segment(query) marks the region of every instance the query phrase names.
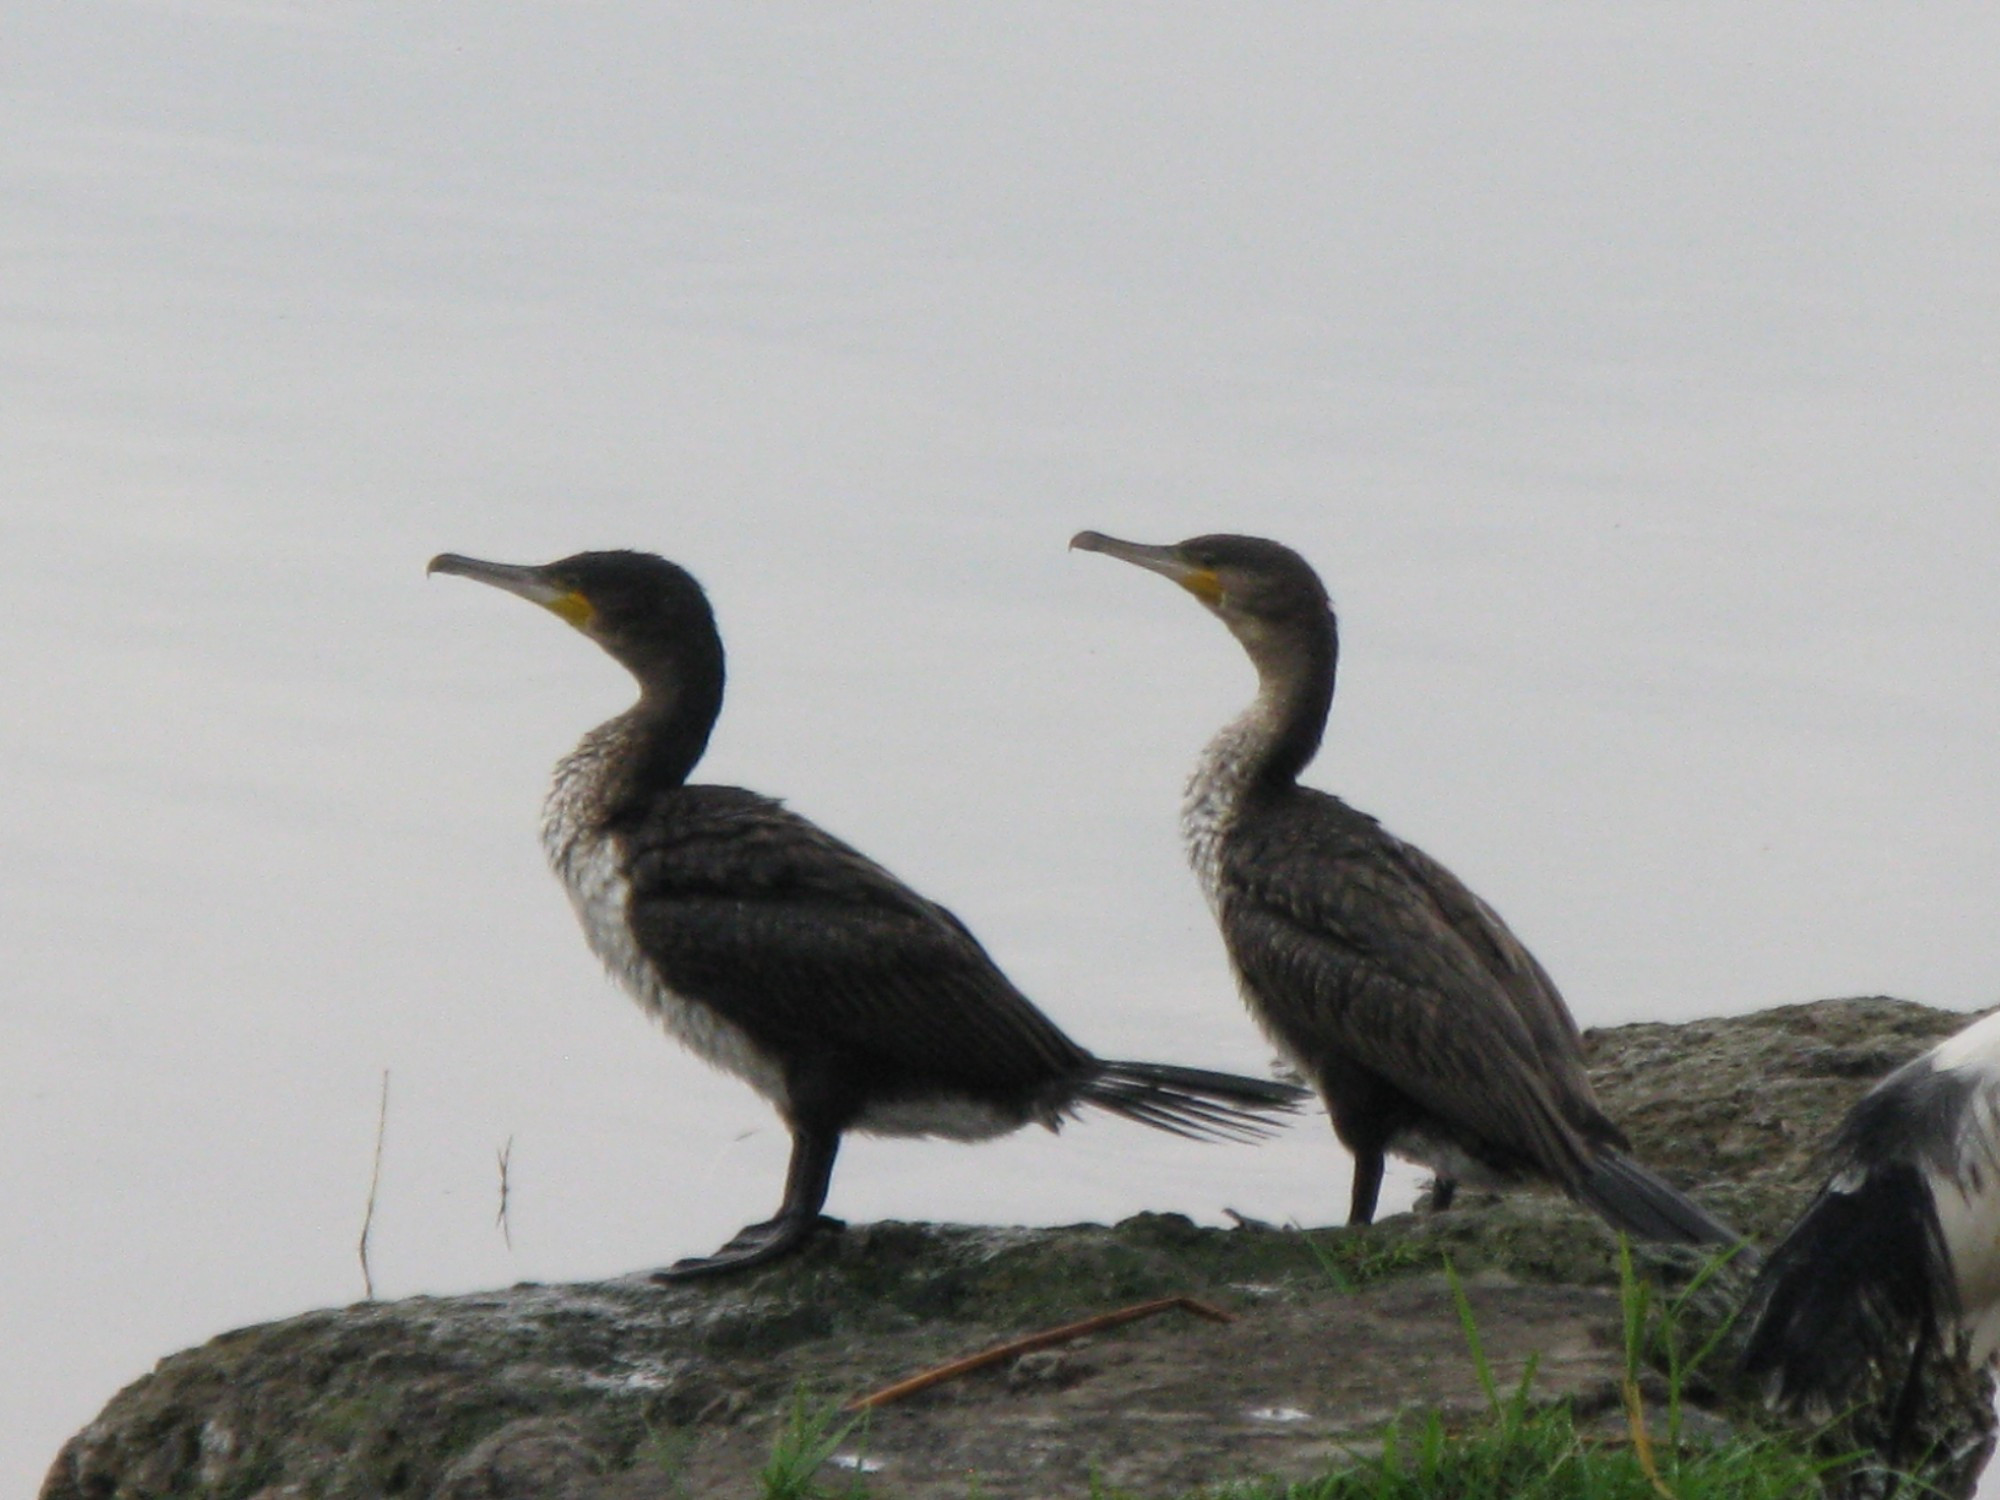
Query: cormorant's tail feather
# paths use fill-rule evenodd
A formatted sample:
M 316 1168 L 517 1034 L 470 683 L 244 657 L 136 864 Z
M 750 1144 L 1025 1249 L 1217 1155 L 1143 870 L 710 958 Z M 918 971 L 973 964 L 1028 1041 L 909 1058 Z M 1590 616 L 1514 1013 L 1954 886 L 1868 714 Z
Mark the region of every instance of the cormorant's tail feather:
M 1080 1091 L 1080 1100 L 1152 1127 L 1195 1139 L 1256 1140 L 1272 1134 L 1280 1121 L 1277 1117 L 1298 1112 L 1312 1091 L 1292 1084 L 1249 1078 L 1210 1070 L 1151 1063 L 1107 1061 Z
M 1575 1195 L 1617 1229 L 1646 1240 L 1696 1245 L 1743 1246 L 1742 1254 L 1753 1259 L 1755 1255 L 1738 1233 L 1721 1223 L 1687 1196 L 1635 1162 L 1612 1149 L 1605 1149 L 1590 1163 Z
M 1757 1315 L 1741 1359 L 1742 1369 L 1788 1411 L 1824 1416 L 1844 1409 L 1864 1398 L 1878 1378 L 1897 1379 L 1921 1352 L 1918 1344 L 1950 1326 L 1957 1313 L 1951 1265 L 1931 1190 L 1917 1164 L 1891 1163 L 1875 1167 L 1853 1191 L 1823 1191 L 1764 1265 L 1748 1304 Z

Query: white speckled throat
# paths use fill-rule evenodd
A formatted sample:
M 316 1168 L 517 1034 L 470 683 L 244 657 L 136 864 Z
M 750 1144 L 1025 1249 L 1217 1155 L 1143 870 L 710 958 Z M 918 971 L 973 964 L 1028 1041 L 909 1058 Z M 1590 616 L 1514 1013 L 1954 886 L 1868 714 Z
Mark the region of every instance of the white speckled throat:
M 1214 736 L 1205 749 L 1187 783 L 1182 806 L 1181 825 L 1188 858 L 1212 910 L 1220 910 L 1220 849 L 1241 805 L 1244 794 L 1261 769 L 1280 720 L 1280 692 L 1267 680 L 1249 707 Z

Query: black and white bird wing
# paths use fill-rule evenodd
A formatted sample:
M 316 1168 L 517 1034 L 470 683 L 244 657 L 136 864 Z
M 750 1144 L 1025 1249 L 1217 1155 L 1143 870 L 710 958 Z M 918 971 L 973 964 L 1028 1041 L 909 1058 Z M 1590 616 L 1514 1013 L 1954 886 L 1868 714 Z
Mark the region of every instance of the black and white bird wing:
M 1885 1383 L 1899 1382 L 1924 1349 L 1963 1327 L 1973 1359 L 1985 1360 L 2000 1343 L 2000 1014 L 1985 1018 L 1889 1075 L 1854 1106 L 1822 1153 L 1828 1179 L 1770 1257 L 1750 1295 L 1755 1318 L 1742 1360 L 1747 1373 L 1765 1383 L 1781 1406 L 1821 1414 L 1839 1410 Z
M 1233 961 L 1252 994 L 1285 995 L 1309 1012 L 1294 1021 L 1298 1036 L 1278 1039 L 1310 1066 L 1314 1050 L 1330 1048 L 1392 1084 L 1428 1112 L 1475 1139 L 1535 1163 L 1561 1184 L 1575 1185 L 1584 1170 L 1584 1151 L 1557 1091 L 1568 1083 L 1567 1071 L 1545 1063 L 1538 1037 L 1480 952 L 1441 906 L 1434 891 L 1436 866 L 1336 799 L 1310 793 L 1275 817 L 1245 816 L 1227 843 L 1221 874 L 1221 917 Z
M 836 1057 L 862 1065 L 886 1087 L 905 1077 L 980 1094 L 1031 1091 L 1088 1070 L 1091 1058 L 1013 987 L 962 923 L 851 847 L 771 799 L 732 787 L 684 787 L 625 836 L 631 927 L 641 951 L 675 993 L 709 1007 L 762 1044 L 788 1057 Z

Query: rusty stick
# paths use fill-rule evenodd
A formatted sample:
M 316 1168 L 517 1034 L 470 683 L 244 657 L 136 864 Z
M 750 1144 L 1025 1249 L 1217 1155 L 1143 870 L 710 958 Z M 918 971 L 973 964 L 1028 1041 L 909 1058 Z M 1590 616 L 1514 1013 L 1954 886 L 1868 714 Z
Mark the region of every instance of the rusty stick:
M 847 1403 L 845 1410 L 853 1412 L 876 1408 L 968 1373 L 1025 1353 L 1064 1343 L 1086 1335 L 1178 1308 L 1214 1322 L 1231 1323 L 1234 1315 L 1192 1297 L 1174 1295 L 1115 1310 L 1047 1330 L 1017 1338 L 917 1374 Z

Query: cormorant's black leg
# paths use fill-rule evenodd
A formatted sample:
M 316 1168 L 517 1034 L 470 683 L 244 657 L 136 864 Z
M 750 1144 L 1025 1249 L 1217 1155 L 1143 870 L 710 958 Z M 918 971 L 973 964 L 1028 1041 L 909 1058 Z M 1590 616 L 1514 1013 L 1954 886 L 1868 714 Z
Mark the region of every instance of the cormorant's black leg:
M 670 1282 L 738 1271 L 774 1261 L 800 1248 L 818 1229 L 843 1227 L 840 1222 L 821 1215 L 840 1141 L 840 1131 L 795 1128 L 783 1202 L 775 1218 L 745 1227 L 725 1245 L 709 1256 L 685 1259 L 652 1274 L 653 1281 Z
M 1375 1211 L 1385 1165 L 1384 1153 L 1378 1149 L 1357 1149 L 1355 1153 L 1354 1173 L 1348 1226 L 1361 1226 L 1371 1224 Z

